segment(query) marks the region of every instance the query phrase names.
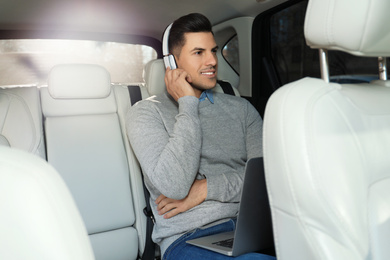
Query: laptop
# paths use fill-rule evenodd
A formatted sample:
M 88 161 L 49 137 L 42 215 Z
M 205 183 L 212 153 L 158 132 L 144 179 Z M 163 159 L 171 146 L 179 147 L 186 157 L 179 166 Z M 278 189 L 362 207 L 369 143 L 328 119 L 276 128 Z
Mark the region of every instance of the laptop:
M 261 156 L 247 161 L 239 210 L 235 231 L 217 234 L 186 241 L 187 243 L 223 254 L 230 256 L 238 256 L 242 254 L 264 250 L 273 247 L 273 237 L 271 215 L 265 181 L 263 159 Z

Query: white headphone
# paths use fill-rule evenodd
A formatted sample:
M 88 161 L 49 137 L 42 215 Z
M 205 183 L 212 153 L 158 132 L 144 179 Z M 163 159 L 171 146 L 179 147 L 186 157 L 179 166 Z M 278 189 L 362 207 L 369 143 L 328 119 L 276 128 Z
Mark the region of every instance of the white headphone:
M 177 65 L 175 60 L 174 55 L 169 52 L 169 46 L 168 42 L 170 31 L 171 28 L 173 23 L 171 23 L 165 30 L 163 37 L 162 46 L 163 56 L 163 60 L 166 68 L 170 67 L 172 70 L 177 69 Z

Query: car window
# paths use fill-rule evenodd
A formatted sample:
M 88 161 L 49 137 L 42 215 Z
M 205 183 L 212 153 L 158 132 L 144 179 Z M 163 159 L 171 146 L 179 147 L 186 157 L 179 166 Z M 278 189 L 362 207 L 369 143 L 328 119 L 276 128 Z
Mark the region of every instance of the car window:
M 234 70 L 238 75 L 239 73 L 239 68 L 240 70 L 239 63 L 239 52 L 238 37 L 239 36 L 235 35 L 225 44 L 222 51 L 222 55 L 224 58 L 228 63 Z
M 320 74 L 318 52 L 309 48 L 305 42 L 303 31 L 304 18 L 307 4 L 307 0 L 288 7 L 277 12 L 270 17 L 270 29 L 271 53 L 273 62 L 282 85 L 306 76 L 320 77 Z
M 277 11 L 270 18 L 270 34 L 271 48 L 273 63 L 279 77 L 281 85 L 306 77 L 320 77 L 319 57 L 318 50 L 312 49 L 306 45 L 303 31 L 304 25 L 304 19 L 307 5 L 307 1 L 302 1 L 284 9 Z M 328 51 L 329 73 L 332 81 L 343 83 L 369 81 L 378 77 L 378 59 L 375 57 L 370 58 L 364 57 L 359 57 L 339 51 Z
M 153 48 L 145 45 L 110 42 L 75 40 L 29 40 L 0 40 L 0 85 L 24 85 L 28 84 L 39 85 L 45 85 L 47 80 L 48 74 L 52 67 L 57 64 L 70 63 L 80 63 L 99 64 L 106 68 L 111 74 L 111 81 L 115 83 L 136 83 L 144 81 L 142 77 L 144 65 L 151 60 L 157 58 L 157 53 Z
M 306 44 L 304 33 L 304 22 L 308 1 L 306 0 L 291 0 L 284 3 L 259 14 L 255 19 L 253 24 L 252 39 L 252 68 L 253 72 L 252 83 L 252 103 L 263 117 L 267 102 L 272 93 L 285 84 L 307 77 L 321 78 L 319 58 L 319 50 L 309 48 Z M 367 82 L 379 78 L 378 61 L 376 57 L 370 58 L 358 57 L 345 53 L 337 51 L 329 51 L 328 56 L 330 79 L 333 82 L 346 83 Z

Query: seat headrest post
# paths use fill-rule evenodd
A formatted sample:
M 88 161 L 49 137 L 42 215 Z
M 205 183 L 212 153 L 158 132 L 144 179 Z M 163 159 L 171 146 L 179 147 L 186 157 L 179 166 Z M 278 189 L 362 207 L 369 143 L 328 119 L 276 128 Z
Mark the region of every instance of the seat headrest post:
M 328 51 L 325 49 L 319 49 L 319 55 L 321 74 L 321 78 L 327 83 L 329 83 L 329 73 L 328 56 Z
M 378 57 L 379 74 L 379 79 L 382 80 L 387 80 L 387 61 L 386 57 Z

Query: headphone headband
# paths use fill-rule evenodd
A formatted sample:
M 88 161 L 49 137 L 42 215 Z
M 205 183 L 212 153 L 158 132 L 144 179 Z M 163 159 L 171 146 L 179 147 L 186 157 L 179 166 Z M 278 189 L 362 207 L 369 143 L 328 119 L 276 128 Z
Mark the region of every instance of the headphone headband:
M 165 30 L 163 37 L 162 47 L 163 55 L 164 56 L 166 56 L 170 54 L 169 49 L 169 36 L 171 28 L 173 24 L 172 22 Z
M 163 57 L 164 63 L 166 68 L 170 67 L 172 70 L 177 68 L 177 65 L 174 56 L 169 51 L 169 43 L 168 43 L 170 31 L 173 24 L 172 22 L 165 30 L 163 37 L 162 44 Z

